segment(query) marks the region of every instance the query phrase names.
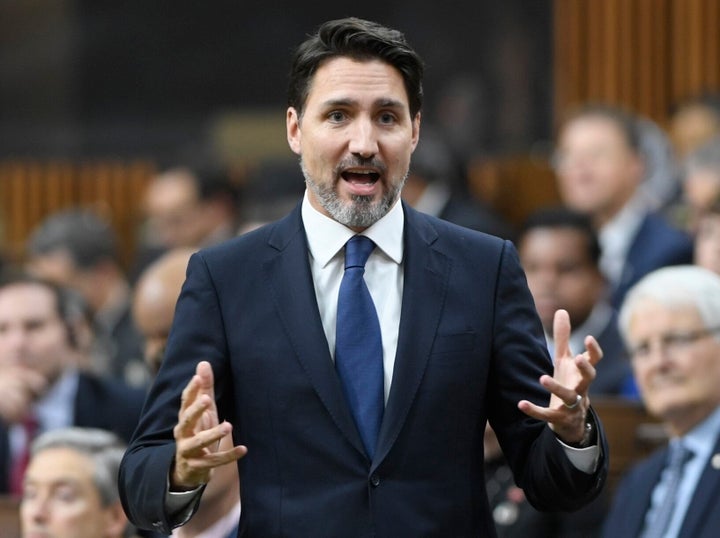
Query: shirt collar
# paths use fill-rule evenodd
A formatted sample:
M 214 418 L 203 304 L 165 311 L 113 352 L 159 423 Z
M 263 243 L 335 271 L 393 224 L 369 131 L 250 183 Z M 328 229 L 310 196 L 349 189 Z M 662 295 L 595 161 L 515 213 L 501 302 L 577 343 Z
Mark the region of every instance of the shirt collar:
M 64 413 L 70 412 L 70 418 L 72 421 L 72 410 L 74 406 L 75 396 L 78 390 L 79 374 L 77 370 L 73 368 L 68 368 L 61 376 L 50 388 L 46 394 L 35 404 L 35 412 L 42 430 L 49 427 L 58 427 L 67 424 L 60 424 L 68 418 L 61 418 Z
M 685 435 L 682 439 L 685 446 L 693 451 L 694 455 L 704 461 L 708 459 L 711 452 L 715 450 L 715 445 L 718 434 L 720 430 L 720 407 L 719 407 L 702 422 Z
M 322 267 L 326 266 L 352 236 L 357 234 L 354 231 L 319 212 L 311 204 L 306 190 L 301 209 L 303 222 L 307 237 L 310 254 Z M 398 264 L 402 263 L 404 247 L 403 243 L 404 215 L 401 204 L 398 200 L 387 214 L 360 234 L 368 237 L 391 259 Z
M 630 244 L 648 211 L 646 202 L 641 195 L 637 194 L 628 201 L 618 213 L 599 230 L 599 238 L 605 250 L 605 245 L 609 243 L 612 246 L 620 244 Z

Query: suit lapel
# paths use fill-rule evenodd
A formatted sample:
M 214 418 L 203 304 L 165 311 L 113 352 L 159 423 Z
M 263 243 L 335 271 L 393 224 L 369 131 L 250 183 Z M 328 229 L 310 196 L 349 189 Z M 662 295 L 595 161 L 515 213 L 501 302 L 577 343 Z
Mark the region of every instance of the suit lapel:
M 264 265 L 265 273 L 276 309 L 301 364 L 320 399 L 337 426 L 359 452 L 365 453 L 360 437 L 346 402 L 334 367 L 321 321 L 308 260 L 308 249 L 299 206 L 293 213 L 279 223 L 269 240 L 269 246 L 277 252 Z
M 679 536 L 688 538 L 702 535 L 703 530 L 707 531 L 707 519 L 710 513 L 717 509 L 718 497 L 720 493 L 720 452 L 720 438 L 718 438 L 711 456 L 704 469 L 689 505 L 688 510 L 680 530 Z
M 650 508 L 652 492 L 660 478 L 661 473 L 667 458 L 667 448 L 653 455 L 643 476 L 648 477 L 633 483 L 633 490 L 626 500 L 628 504 L 624 507 L 624 511 L 627 515 L 626 521 L 628 536 L 639 536 L 643 529 L 647 512 Z
M 399 434 L 422 380 L 440 319 L 449 276 L 449 263 L 445 255 L 433 249 L 432 244 L 437 238 L 437 231 L 415 211 L 404 205 L 405 212 L 404 284 L 398 342 L 391 388 L 379 436 L 377 452 L 373 467 L 377 466 L 388 453 Z

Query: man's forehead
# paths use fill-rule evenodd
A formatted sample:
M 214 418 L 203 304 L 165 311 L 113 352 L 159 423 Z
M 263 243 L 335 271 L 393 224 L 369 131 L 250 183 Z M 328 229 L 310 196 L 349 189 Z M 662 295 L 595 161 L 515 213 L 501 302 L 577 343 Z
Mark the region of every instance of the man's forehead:
M 344 100 L 343 91 L 374 90 L 392 92 L 379 99 L 384 99 L 391 103 L 399 103 L 403 106 L 408 106 L 409 101 L 403 77 L 399 70 L 391 64 L 377 58 L 357 59 L 345 56 L 336 56 L 325 60 L 318 66 L 310 81 L 306 102 L 316 95 L 317 91 L 322 91 L 323 95 L 321 101 L 338 100 Z
M 12 316 L 14 317 L 25 316 L 29 313 L 35 313 L 39 316 L 43 316 L 47 314 L 52 314 L 56 309 L 56 298 L 53 290 L 41 283 L 26 282 L 13 284 L 0 288 L 0 313 L 3 317 Z

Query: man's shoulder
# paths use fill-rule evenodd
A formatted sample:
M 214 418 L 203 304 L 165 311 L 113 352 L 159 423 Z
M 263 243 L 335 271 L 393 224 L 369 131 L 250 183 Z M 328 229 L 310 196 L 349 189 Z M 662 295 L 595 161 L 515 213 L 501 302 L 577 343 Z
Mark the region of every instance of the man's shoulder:
M 91 405 L 107 401 L 124 402 L 128 404 L 142 404 L 146 391 L 146 387 L 135 387 L 128 384 L 123 381 L 99 375 L 89 372 L 81 371 L 78 376 L 78 385 L 77 400 L 82 405 Z
M 411 229 L 415 229 L 428 238 L 437 239 L 454 242 L 459 240 L 465 243 L 470 242 L 479 245 L 483 245 L 500 247 L 505 243 L 504 239 L 488 233 L 456 224 L 447 220 L 424 213 L 418 211 L 404 204 L 405 211 L 406 223 Z

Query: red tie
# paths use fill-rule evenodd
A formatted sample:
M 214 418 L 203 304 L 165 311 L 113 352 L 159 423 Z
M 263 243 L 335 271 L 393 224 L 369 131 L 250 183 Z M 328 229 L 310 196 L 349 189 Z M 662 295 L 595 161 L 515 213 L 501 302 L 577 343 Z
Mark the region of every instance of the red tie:
M 38 428 L 38 423 L 36 418 L 32 415 L 28 415 L 21 424 L 25 433 L 24 445 L 22 450 L 15 459 L 11 468 L 10 479 L 10 493 L 17 496 L 22 495 L 24 475 L 30 459 L 30 447 Z

